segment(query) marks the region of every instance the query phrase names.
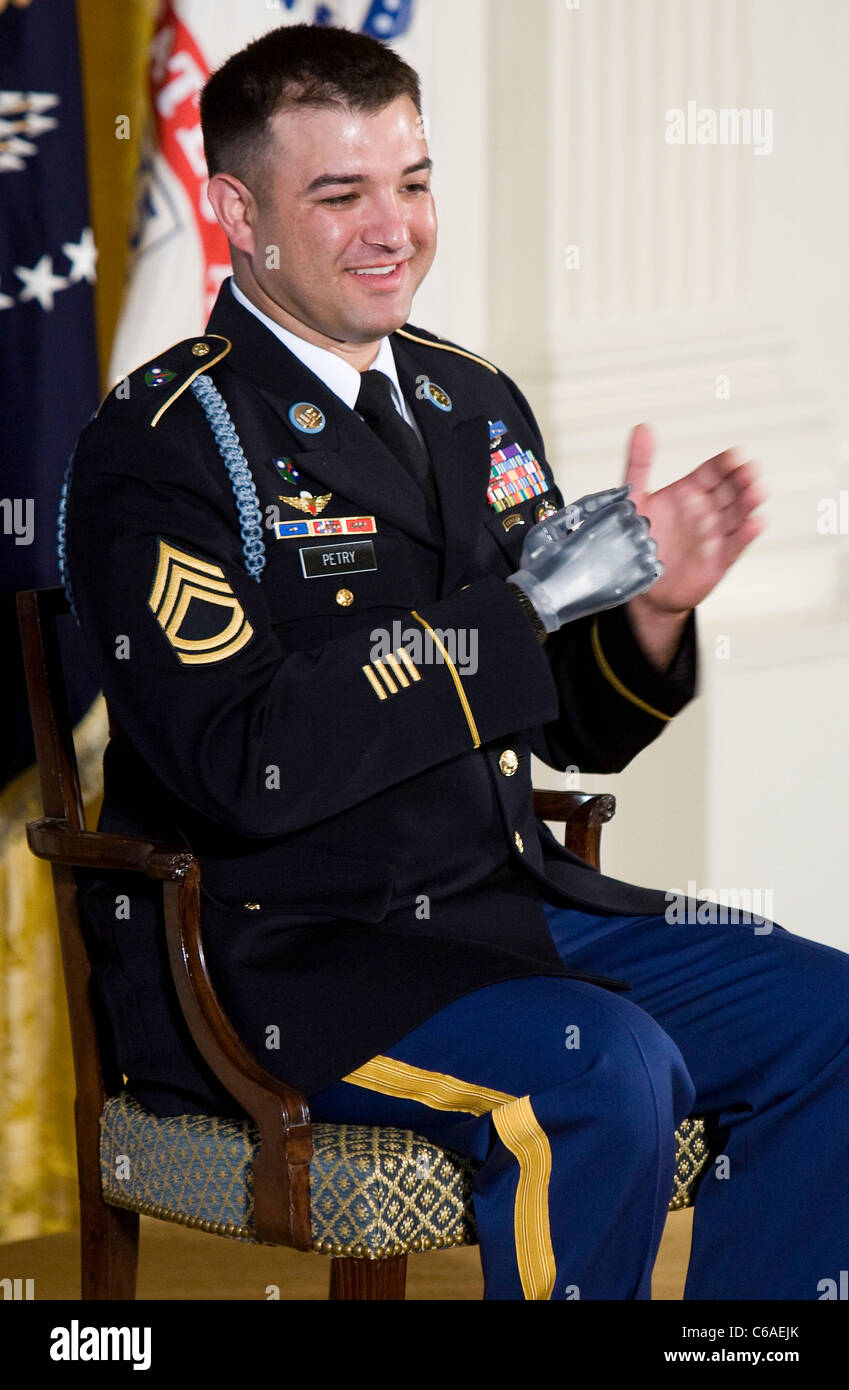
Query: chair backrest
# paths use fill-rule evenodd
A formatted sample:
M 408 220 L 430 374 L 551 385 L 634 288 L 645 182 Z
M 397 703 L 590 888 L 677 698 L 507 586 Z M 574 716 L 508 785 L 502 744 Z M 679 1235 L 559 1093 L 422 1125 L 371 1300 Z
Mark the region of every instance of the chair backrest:
M 17 603 L 24 667 L 44 814 L 58 829 L 85 830 L 85 813 L 68 704 L 59 637 L 59 620 L 70 612 L 65 592 L 58 587 L 18 592 Z M 73 868 L 53 863 L 52 870 L 77 1089 L 78 1135 L 81 1110 L 99 1116 L 107 1095 L 119 1089 L 122 1081 L 103 1041 L 107 1035 L 98 1016 L 96 1001 L 92 997 L 90 960 L 79 917 L 76 878 Z

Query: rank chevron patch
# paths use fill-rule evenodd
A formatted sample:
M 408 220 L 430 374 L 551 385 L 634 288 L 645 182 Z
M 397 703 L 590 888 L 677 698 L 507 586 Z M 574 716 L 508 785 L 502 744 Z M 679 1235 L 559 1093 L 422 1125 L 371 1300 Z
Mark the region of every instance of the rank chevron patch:
M 159 537 L 158 562 L 148 602 L 149 606 L 182 664 L 207 664 L 224 660 L 241 650 L 252 638 L 253 630 L 221 567 L 181 550 Z

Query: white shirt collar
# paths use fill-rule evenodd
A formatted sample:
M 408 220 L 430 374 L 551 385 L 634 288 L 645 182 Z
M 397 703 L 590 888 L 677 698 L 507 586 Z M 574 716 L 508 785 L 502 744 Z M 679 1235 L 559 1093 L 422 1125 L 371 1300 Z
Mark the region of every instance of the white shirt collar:
M 349 407 L 353 409 L 360 390 L 361 373 L 335 353 L 311 343 L 281 326 L 257 308 L 236 285 L 234 277 L 230 277 L 229 282 L 233 295 L 240 304 L 259 319 L 294 355 Z M 409 418 L 401 390 L 391 344 L 388 337 L 381 338 L 377 355 L 368 370 L 380 370 L 386 374 L 392 384 L 396 407 L 404 418 Z

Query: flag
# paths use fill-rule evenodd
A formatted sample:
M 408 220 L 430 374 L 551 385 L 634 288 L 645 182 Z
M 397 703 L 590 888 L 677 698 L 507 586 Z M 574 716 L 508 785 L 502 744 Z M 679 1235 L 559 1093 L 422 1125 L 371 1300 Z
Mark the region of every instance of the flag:
M 0 513 L 2 517 L 2 642 L 6 716 L 0 764 L 0 786 L 34 760 L 14 598 L 17 589 L 57 585 L 56 520 L 63 474 L 77 437 L 99 401 L 93 295 L 97 253 L 89 220 L 84 133 L 74 0 L 54 0 L 25 9 L 7 8 L 0 14 L 0 401 Z M 81 637 L 71 620 L 62 640 L 72 720 L 76 723 L 97 692 Z
M 346 26 L 385 41 L 397 39 L 409 29 L 413 12 L 413 0 L 338 0 L 330 5 L 308 0 L 267 0 L 264 6 L 228 0 L 161 0 L 151 47 L 149 68 L 150 130 L 138 171 L 135 224 L 132 235 L 128 285 L 109 366 L 109 381 L 113 384 L 170 344 L 202 331 L 223 280 L 231 273 L 228 245 L 206 197 L 207 178 L 197 97 L 208 76 L 232 54 L 270 29 L 293 23 Z

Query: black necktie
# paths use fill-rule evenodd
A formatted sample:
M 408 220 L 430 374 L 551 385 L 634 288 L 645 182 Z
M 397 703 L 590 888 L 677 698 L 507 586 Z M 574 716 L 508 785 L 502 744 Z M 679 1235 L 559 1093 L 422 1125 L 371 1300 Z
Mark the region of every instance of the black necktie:
M 355 407 L 373 431 L 403 465 L 428 499 L 432 506 L 436 507 L 436 497 L 428 456 L 416 433 L 395 409 L 392 398 L 390 379 L 380 370 L 369 370 L 361 373 L 361 384 Z

